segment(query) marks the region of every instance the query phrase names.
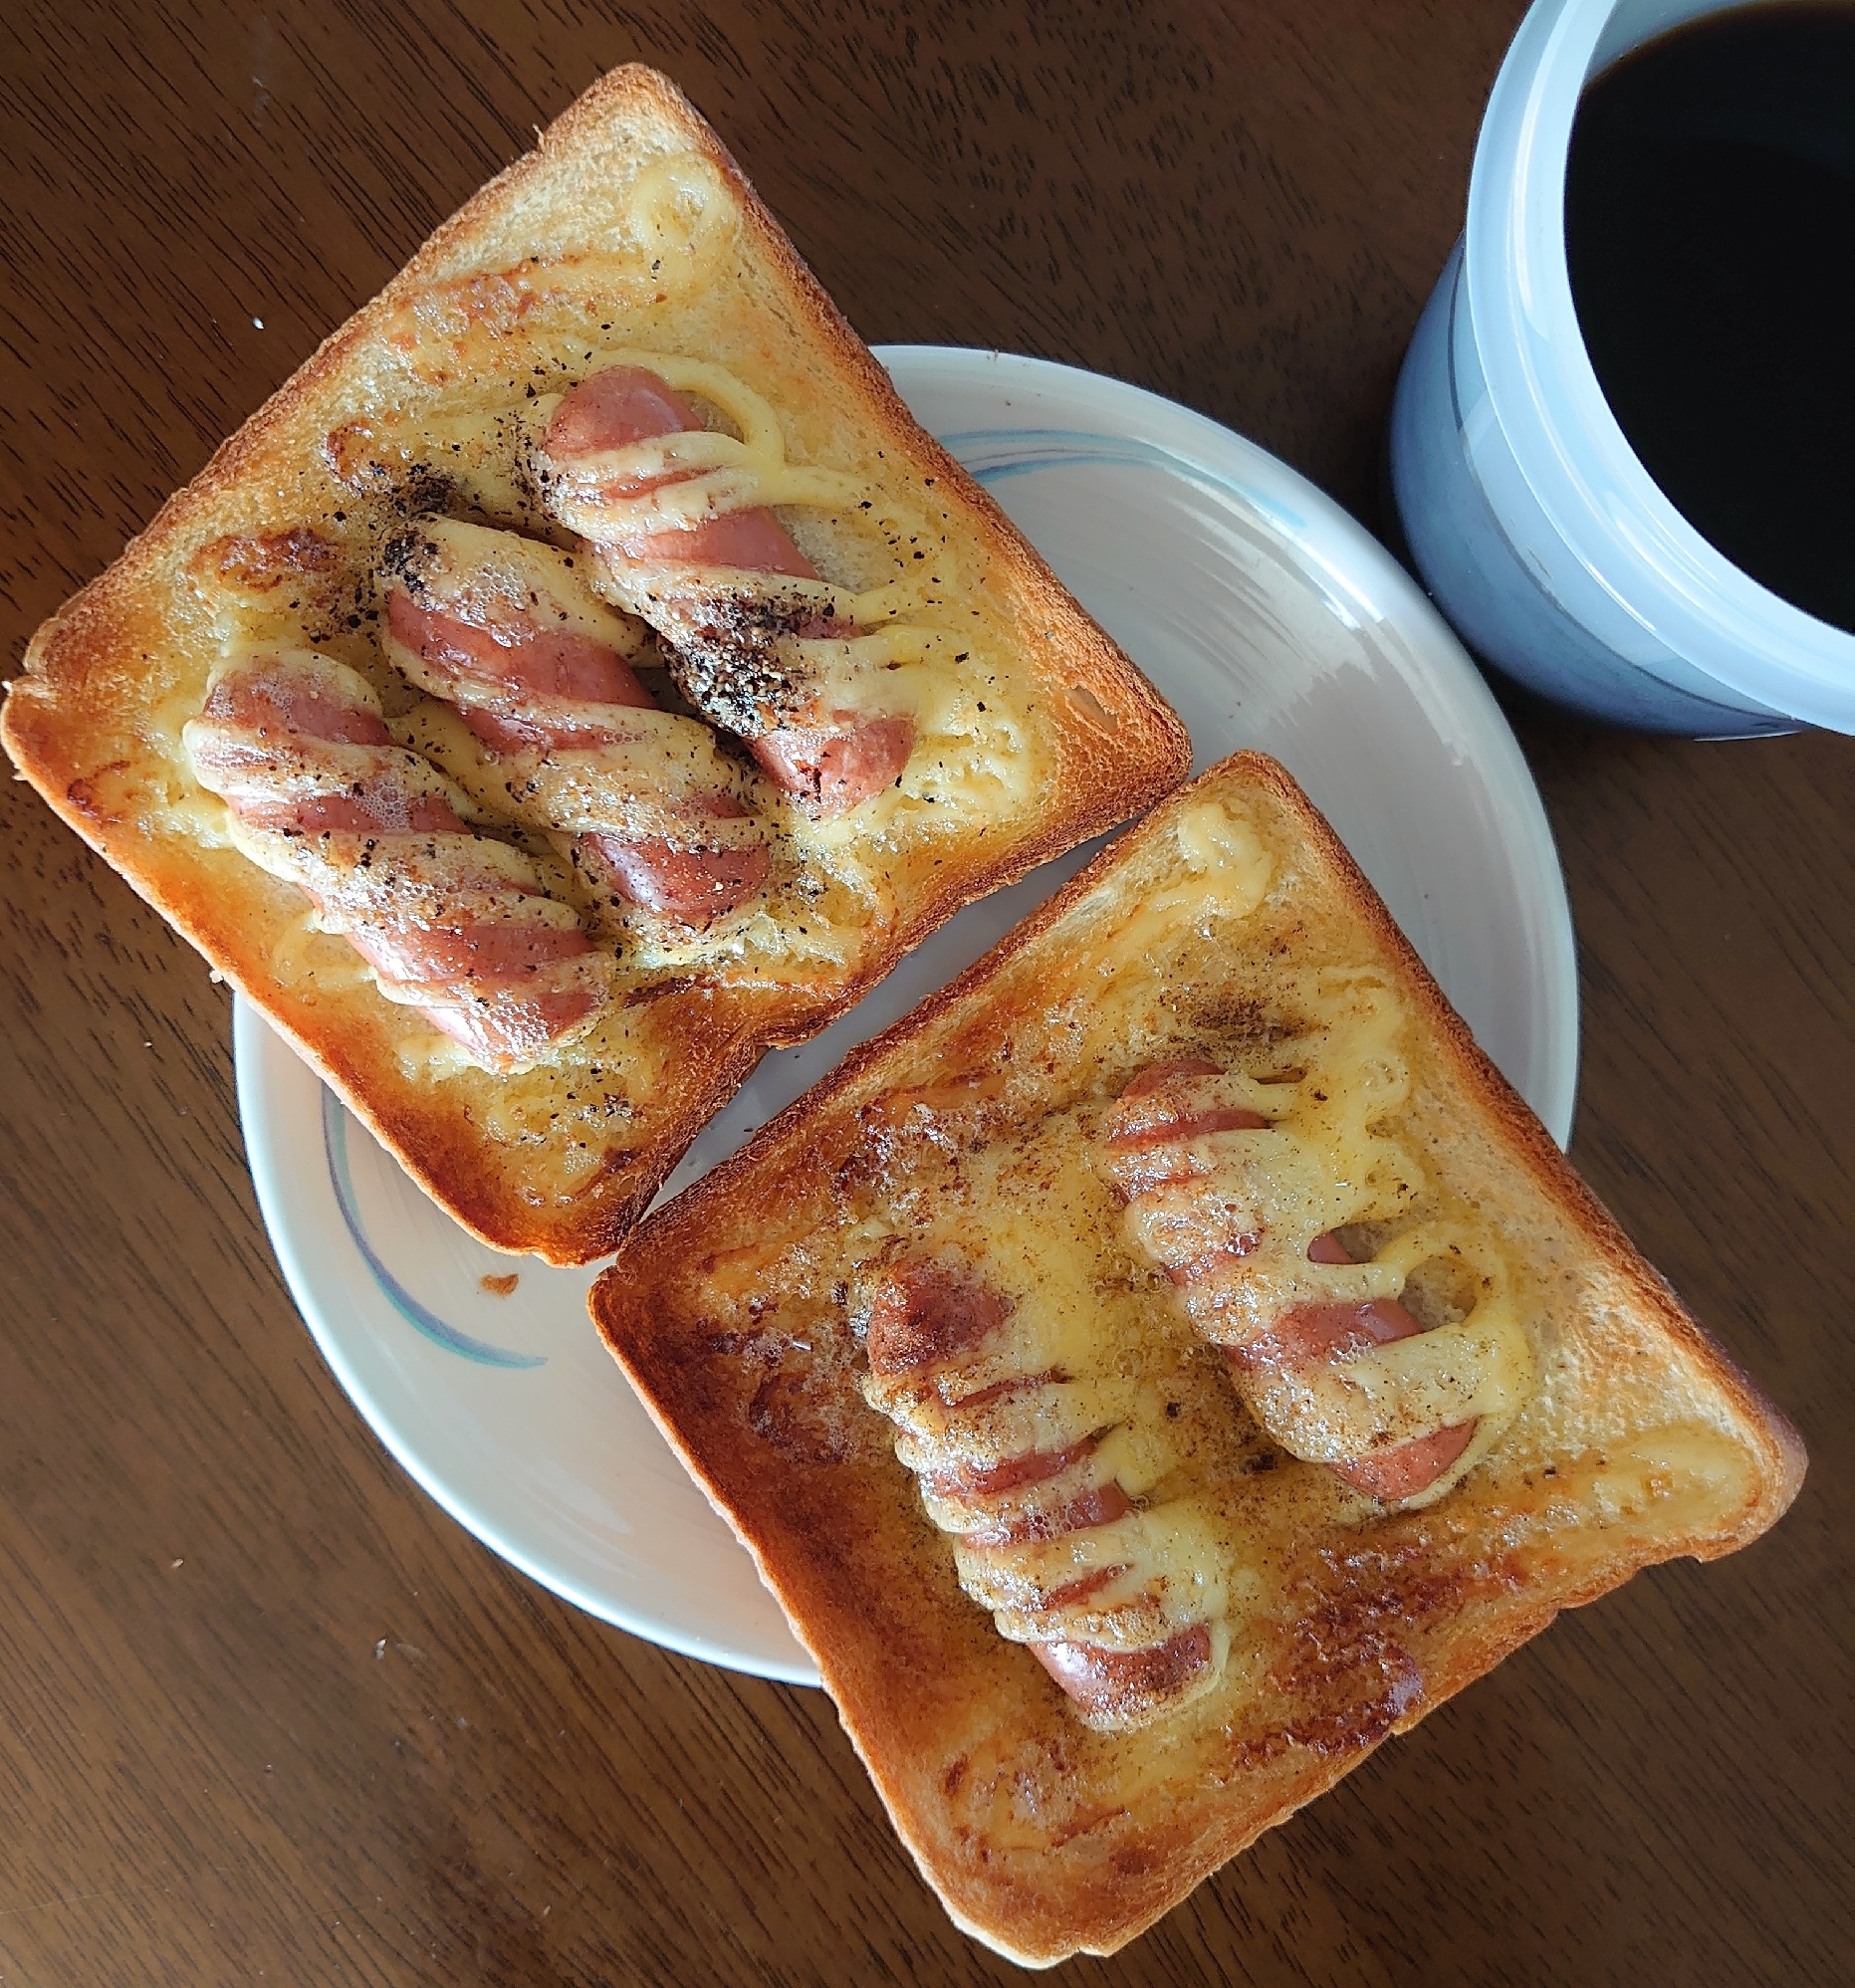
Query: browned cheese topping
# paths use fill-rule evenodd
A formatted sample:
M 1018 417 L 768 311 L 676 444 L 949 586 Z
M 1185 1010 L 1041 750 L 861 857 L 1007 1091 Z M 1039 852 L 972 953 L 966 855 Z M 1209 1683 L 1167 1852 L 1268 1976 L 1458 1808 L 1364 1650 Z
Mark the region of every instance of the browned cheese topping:
M 1120 1730 L 1174 1713 L 1214 1687 L 1244 1651 L 1273 1578 L 1267 1504 L 1322 1506 L 1352 1525 L 1442 1499 L 1499 1440 L 1535 1386 L 1532 1347 L 1513 1309 L 1506 1260 L 1487 1223 L 1436 1215 L 1423 1173 L 1397 1132 L 1410 1092 L 1402 1007 L 1387 979 L 1366 970 L 1323 969 L 1293 979 L 1290 1003 L 1300 1020 L 1246 1063 L 1185 1048 L 1148 1059 L 1107 1098 L 1056 1112 L 1035 1130 L 969 1136 L 933 1194 L 911 1194 L 909 1223 L 882 1216 L 853 1305 L 867 1353 L 866 1397 L 897 1426 L 896 1455 L 914 1474 L 930 1519 L 953 1538 L 959 1581 L 1009 1639 L 1028 1645 L 1088 1725 Z M 1179 1342 L 1166 1316 L 1223 1378 L 1207 1391 L 1230 1434 L 1222 1448 L 1189 1441 L 1179 1416 Z M 1280 1464 L 1239 1511 L 1218 1471 L 1265 1472 Z M 1296 1493 L 1286 1466 L 1313 1468 L 1332 1488 Z
M 367 960 L 384 997 L 414 1007 L 488 1069 L 518 1072 L 594 1024 L 610 1000 L 612 962 L 589 943 L 573 908 L 547 895 L 533 863 L 518 850 L 474 830 L 467 798 L 426 760 L 391 743 L 372 687 L 349 668 L 312 651 L 248 654 L 225 667 L 183 738 L 197 778 L 228 803 L 234 839 L 246 857 L 309 894 L 322 930 L 341 934 Z

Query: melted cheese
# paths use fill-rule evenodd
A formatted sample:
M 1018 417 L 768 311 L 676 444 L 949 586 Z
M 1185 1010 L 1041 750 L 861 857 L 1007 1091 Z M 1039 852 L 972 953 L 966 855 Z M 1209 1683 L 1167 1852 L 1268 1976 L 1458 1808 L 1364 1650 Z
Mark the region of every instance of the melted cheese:
M 1114 1649 L 1145 1648 L 1183 1629 L 1211 1626 L 1228 1636 L 1234 1574 L 1243 1599 L 1254 1599 L 1262 1585 L 1253 1570 L 1234 1568 L 1216 1531 L 1196 1501 L 1177 1499 L 1137 1510 L 1116 1521 L 1041 1541 L 994 1549 L 976 1549 L 956 1541 L 955 1559 L 962 1585 L 975 1601 L 992 1611 L 1001 1634 L 1015 1642 L 1081 1641 Z M 1086 1573 L 1119 1571 L 1112 1586 L 1096 1590 L 1087 1600 L 1052 1611 L 1043 1599 Z
M 1487 1228 L 1436 1222 L 1406 1227 L 1365 1262 L 1323 1265 L 1307 1257 L 1314 1239 L 1351 1224 L 1406 1222 L 1426 1184 L 1413 1154 L 1384 1129 L 1408 1100 L 1411 1075 L 1398 1043 L 1405 1018 L 1389 982 L 1367 972 L 1332 971 L 1300 977 L 1293 999 L 1311 1025 L 1279 1054 L 1301 1067 L 1299 1076 L 1263 1084 L 1239 1072 L 1190 1081 L 1183 1112 L 1238 1105 L 1271 1121 L 1266 1127 L 1220 1131 L 1166 1146 L 1176 1177 L 1148 1187 L 1131 1170 L 1152 1160 L 1106 1152 L 1104 1166 L 1134 1189 L 1124 1226 L 1139 1256 L 1187 1276 L 1177 1301 L 1207 1338 L 1231 1348 L 1267 1343 L 1273 1323 L 1295 1305 L 1353 1305 L 1400 1297 L 1415 1270 L 1435 1259 L 1450 1259 L 1473 1270 L 1480 1289 L 1468 1316 L 1413 1337 L 1303 1364 L 1274 1363 L 1249 1372 L 1240 1385 L 1270 1435 L 1297 1457 L 1336 1464 L 1473 1421 L 1477 1435 L 1455 1465 L 1414 1502 L 1431 1502 L 1473 1467 L 1523 1404 L 1536 1382 L 1530 1342 L 1512 1306 L 1506 1257 Z
M 1510 1420 L 1530 1393 L 1534 1374 L 1524 1339 L 1506 1307 L 1480 1303 L 1469 1319 L 1355 1355 L 1324 1360 L 1305 1367 L 1271 1369 L 1245 1382 L 1247 1396 L 1267 1429 L 1291 1453 L 1312 1461 L 1340 1463 L 1471 1421 Z
M 467 1072 L 475 1072 L 479 1067 L 462 1045 L 434 1030 L 410 1030 L 394 1043 L 395 1060 L 402 1076 L 411 1081 L 443 1082 Z
M 579 456 L 570 468 L 558 469 L 554 506 L 563 523 L 591 541 L 610 543 L 687 528 L 730 512 L 761 507 L 812 506 L 838 511 L 855 509 L 871 494 L 861 479 L 838 472 L 788 463 L 784 424 L 775 408 L 724 366 L 678 354 L 626 349 L 614 362 L 646 368 L 679 393 L 694 394 L 712 403 L 742 432 L 737 436 L 706 428 L 676 431 Z M 620 591 L 636 583 L 620 566 L 611 576 Z M 614 496 L 612 486 L 645 486 L 632 497 Z
M 938 578 L 904 572 L 861 591 L 783 575 L 767 576 L 780 598 L 858 630 L 851 638 L 779 636 L 772 652 L 808 690 L 816 712 L 909 717 L 917 734 L 916 752 L 898 791 L 877 796 L 851 815 L 859 844 L 882 835 L 901 814 L 938 833 L 1016 812 L 1036 793 L 1037 754 L 1009 696 L 1000 696 L 997 665 L 985 670 L 984 640 L 950 618 Z M 761 508 L 817 509 L 853 521 L 866 536 L 911 542 L 924 536 L 925 521 L 855 475 L 791 464 L 778 410 L 731 371 L 708 361 L 648 350 L 612 350 L 606 362 L 639 366 L 716 407 L 740 433 L 698 429 L 650 438 L 580 459 L 556 475 L 552 508 L 576 532 L 606 543 L 686 527 L 737 510 Z M 743 576 L 732 569 L 607 557 L 603 565 L 603 590 L 633 613 L 655 620 L 665 599 L 697 600 L 739 592 Z M 844 823 L 812 824 L 802 816 L 794 832 L 820 852 L 847 853 Z M 556 401 L 544 398 L 533 405 L 530 431 L 539 436 Z M 632 499 L 614 499 L 608 492 L 613 482 L 651 485 Z
M 990 1231 L 983 1261 L 984 1283 L 1010 1305 L 1004 1320 L 981 1345 L 931 1375 L 866 1376 L 864 1393 L 897 1424 L 896 1454 L 922 1477 L 923 1500 L 933 1522 L 953 1535 L 960 1582 L 1010 1641 L 1077 1641 L 1105 1649 L 1138 1650 L 1199 1626 L 1211 1631 L 1212 1662 L 1186 1691 L 1143 1711 L 1113 1715 L 1119 1725 L 1167 1712 L 1216 1685 L 1232 1645 L 1226 1615 L 1261 1592 L 1260 1577 L 1232 1560 L 1202 1499 L 1177 1483 L 1183 1458 L 1169 1433 L 1163 1378 L 1129 1361 L 1131 1319 L 1103 1290 L 1101 1261 L 1073 1244 L 1078 1233 L 1109 1239 L 1101 1189 L 1090 1168 L 1086 1130 L 1072 1118 L 1048 1128 L 1025 1148 L 1003 1143 L 970 1156 L 964 1188 L 981 1206 L 1012 1207 L 1015 1219 Z M 960 1478 L 1018 1458 L 1068 1451 L 1074 1444 L 1087 1452 L 1059 1473 L 995 1493 L 961 1489 Z M 1110 1521 L 1063 1528 L 1061 1518 L 1075 1498 L 1113 1486 L 1136 1506 Z M 911 1234 L 911 1248 L 957 1245 L 964 1225 L 951 1208 L 943 1219 Z M 1035 1519 L 1040 1513 L 1056 1515 L 1053 1535 L 987 1543 L 985 1532 Z M 1090 1575 L 1112 1576 L 1076 1601 L 1058 1602 L 1061 1591 Z M 963 1404 L 1004 1382 L 1019 1385 L 970 1409 Z
M 419 583 L 416 599 L 499 636 L 521 641 L 538 630 L 582 636 L 635 663 L 648 648 L 648 628 L 635 617 L 616 614 L 596 597 L 586 582 L 587 558 L 512 532 L 434 516 L 418 521 L 414 563 Z M 388 634 L 382 639 L 401 672 L 418 660 Z
M 284 922 L 273 943 L 269 964 L 275 980 L 299 994 L 339 993 L 375 983 L 375 975 L 363 959 L 341 937 L 325 932 L 313 907 Z M 434 1039 L 445 1042 L 468 1061 L 462 1047 L 433 1032 Z
M 230 812 L 217 796 L 201 791 L 175 791 L 148 809 L 147 819 L 152 834 L 181 838 L 199 849 L 220 849 L 236 847 Z
M 1113 901 L 1112 922 L 1089 947 L 1078 1022 L 1086 1028 L 1086 1052 L 1109 1058 L 1148 1030 L 1154 987 L 1166 985 L 1179 958 L 1254 916 L 1267 901 L 1275 873 L 1275 858 L 1250 825 L 1236 818 L 1216 799 L 1205 799 L 1178 813 L 1166 841 L 1176 855 L 1159 886 Z
M 1654 1538 L 1666 1554 L 1668 1541 L 1689 1526 L 1697 1534 L 1714 1533 L 1755 1495 L 1756 1469 L 1741 1442 L 1719 1429 L 1685 1421 L 1637 1432 L 1608 1447 L 1554 1459 L 1550 1466 L 1501 1469 L 1501 1458 L 1490 1459 L 1494 1480 L 1484 1497 L 1492 1533 L 1502 1551 L 1525 1551 L 1543 1546 L 1560 1565 L 1614 1561 L 1620 1535 Z
M 1111 944 L 1104 950 L 1103 973 L 1118 973 L 1133 962 L 1175 949 L 1190 934 L 1209 936 L 1214 921 L 1240 921 L 1252 915 L 1267 896 L 1275 860 L 1249 825 L 1235 819 L 1217 799 L 1205 799 L 1179 813 L 1172 827 L 1185 876 L 1173 886 L 1141 897 L 1115 928 Z
M 1270 1035 L 1266 1061 L 1213 1076 L 1178 1075 L 1153 1124 L 1234 1106 L 1269 1122 L 1179 1141 L 1104 1147 L 1100 1114 L 1085 1102 L 1054 1114 L 1034 1131 L 978 1142 L 940 1135 L 952 1159 L 936 1190 L 863 1226 L 851 1248 L 879 1265 L 896 1245 L 959 1255 L 1010 1308 L 980 1344 L 930 1372 L 865 1380 L 865 1394 L 895 1422 L 897 1457 L 919 1476 L 927 1515 L 952 1538 L 959 1580 L 1007 1639 L 1143 1649 L 1196 1624 L 1211 1628 L 1221 1670 L 1271 1609 L 1282 1550 L 1271 1513 L 1315 1510 L 1356 1521 L 1384 1508 L 1322 1471 L 1260 1474 L 1240 1505 L 1255 1530 L 1234 1529 L 1202 1457 L 1177 1445 L 1151 1307 L 1179 1308 L 1201 1336 L 1223 1346 L 1254 1340 L 1288 1306 L 1395 1299 L 1440 1258 L 1451 1266 L 1468 1308 L 1426 1332 L 1344 1357 L 1245 1375 L 1236 1387 L 1273 1441 L 1307 1463 L 1345 1462 L 1447 1426 L 1478 1425 L 1461 1458 L 1406 1509 L 1440 1499 L 1493 1449 L 1537 1389 L 1534 1354 L 1503 1249 L 1487 1223 L 1443 1214 L 1402 1128 L 1412 1090 L 1403 1005 L 1387 974 L 1353 967 L 1307 970 L 1287 982 L 1281 1000 L 1296 1032 Z M 1256 915 L 1276 875 L 1273 855 L 1249 827 L 1213 802 L 1189 810 L 1173 828 L 1178 870 L 1091 947 L 1086 974 L 1179 945 L 1181 932 L 1215 945 L 1224 926 Z M 1257 1237 L 1254 1247 L 1201 1280 L 1149 1297 L 1129 1265 L 1192 1265 L 1235 1232 Z M 1385 1237 L 1367 1262 L 1310 1263 L 1306 1248 L 1318 1236 L 1362 1223 Z M 1061 1516 L 1090 1486 L 1117 1485 L 1133 1508 L 1106 1522 L 1062 1529 Z M 1072 1458 L 1052 1477 L 986 1491 L 988 1469 L 1028 1456 Z M 1118 1215 L 1108 1186 L 1143 1164 L 1154 1172 Z M 954 1114 L 978 1102 L 978 1087 L 943 1084 L 933 1094 Z M 897 1131 L 934 1112 L 910 1092 Z M 1079 1599 L 1055 1599 L 1089 1579 Z
M 671 153 L 646 166 L 633 182 L 628 202 L 630 227 L 647 275 L 662 291 L 701 289 L 713 280 L 739 229 L 739 208 L 713 162 L 696 153 Z

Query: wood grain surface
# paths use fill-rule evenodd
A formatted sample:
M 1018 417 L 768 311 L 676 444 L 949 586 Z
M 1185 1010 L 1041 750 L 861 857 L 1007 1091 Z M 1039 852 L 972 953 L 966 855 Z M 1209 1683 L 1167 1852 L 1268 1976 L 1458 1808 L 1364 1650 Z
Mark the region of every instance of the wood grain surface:
M 9 787 L 0 982 L 0 1984 L 981 1982 L 1014 1972 L 953 1930 L 900 1852 L 823 1696 L 704 1669 L 599 1625 L 526 1582 L 442 1516 L 390 1462 L 324 1369 L 282 1286 L 256 1215 L 237 1131 L 224 991 L 24 788 Z M 1286 457 L 1375 524 L 1378 443 L 1401 350 L 1460 222 L 1478 110 L 1520 8 L 1511 0 L 1282 0 L 882 9 L 866 0 L 620 8 L 573 0 L 69 3 L 9 8 L 0 29 L 5 294 L 0 351 L 0 611 L 6 657 L 435 224 L 603 68 L 636 57 L 666 68 L 709 114 L 865 336 L 1027 349 L 1136 380 L 1214 415 Z M 1849 1214 L 1855 1203 L 1855 749 L 1822 735 L 1723 748 L 1627 738 L 1513 711 L 1561 844 L 1580 938 L 1586 1042 L 1574 1157 L 1654 1260 L 1802 1427 L 1815 1460 L 1801 1500 L 1771 1537 L 1716 1569 L 1666 1568 L 1555 1629 L 1225 1872 L 1121 1956 L 1061 1970 L 1084 1983 L 1817 1983 L 1852 1979 Z

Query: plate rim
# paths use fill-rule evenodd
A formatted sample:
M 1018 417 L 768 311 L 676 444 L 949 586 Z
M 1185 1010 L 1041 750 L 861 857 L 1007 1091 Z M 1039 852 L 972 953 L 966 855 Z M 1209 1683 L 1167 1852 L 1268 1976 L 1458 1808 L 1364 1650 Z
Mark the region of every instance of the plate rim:
M 1206 414 L 1132 381 L 1055 360 L 992 348 L 892 342 L 870 347 L 880 363 L 985 363 L 1021 372 L 1031 384 L 1043 379 L 1115 399 L 1206 443 L 1208 452 L 1234 453 L 1247 468 L 1291 494 L 1304 511 L 1306 523 L 1345 542 L 1349 558 L 1371 574 L 1373 593 L 1394 598 L 1400 613 L 1423 625 L 1426 649 L 1448 657 L 1464 712 L 1477 727 L 1476 758 L 1488 751 L 1499 757 L 1506 798 L 1516 811 L 1542 895 L 1535 903 L 1546 952 L 1543 994 L 1547 1006 L 1547 1093 L 1533 1109 L 1562 1152 L 1568 1149 L 1573 1129 L 1580 1056 L 1580 1003 L 1575 933 L 1563 868 L 1538 785 L 1509 723 L 1487 680 L 1421 583 L 1361 522 L 1309 479 L 1271 451 Z M 1271 522 L 1280 531 L 1285 522 L 1277 515 Z
M 477 1541 L 545 1589 L 600 1621 L 681 1656 L 778 1682 L 814 1686 L 820 1679 L 809 1657 L 793 1659 L 755 1656 L 681 1628 L 672 1618 L 651 1614 L 583 1586 L 570 1571 L 549 1562 L 470 1508 L 463 1493 L 438 1474 L 367 1388 L 321 1304 L 304 1256 L 307 1240 L 293 1230 L 285 1149 L 264 1116 L 275 1095 L 261 1073 L 271 1058 L 289 1058 L 292 1078 L 298 1075 L 346 1116 L 349 1132 L 365 1130 L 248 998 L 234 994 L 233 1040 L 240 1122 L 255 1194 L 271 1247 L 299 1315 L 348 1400 L 392 1458 L 445 1513 Z
M 1208 416 L 1127 380 L 1046 359 L 990 348 L 910 343 L 871 347 L 884 369 L 937 366 L 954 372 L 1002 369 L 1033 389 L 1042 384 L 1094 398 L 1111 428 L 1129 440 L 1153 441 L 1158 429 L 1167 451 L 1218 476 L 1214 458 L 1291 498 L 1313 534 L 1339 541 L 1346 562 L 1331 574 L 1354 593 L 1359 583 L 1407 629 L 1416 622 L 1426 663 L 1445 670 L 1457 716 L 1472 729 L 1471 755 L 1502 793 L 1521 841 L 1507 843 L 1510 860 L 1524 856 L 1533 876 L 1514 875 L 1516 889 L 1532 885 L 1530 909 L 1542 944 L 1540 997 L 1547 1093 L 1535 1108 L 1561 1149 L 1568 1144 L 1576 1092 L 1580 1033 L 1575 939 L 1563 871 L 1536 781 L 1491 689 L 1423 589 L 1359 521 L 1280 458 Z M 295 1228 L 284 1148 L 271 1123 L 274 1107 L 265 1068 L 266 1052 L 293 1055 L 256 1006 L 239 994 L 234 1003 L 233 1046 L 241 1131 L 261 1216 L 285 1283 L 319 1351 L 348 1400 L 397 1464 L 462 1528 L 533 1581 L 598 1619 L 676 1654 L 779 1682 L 815 1685 L 818 1673 L 810 1659 L 789 1661 L 728 1648 L 586 1586 L 524 1542 L 474 1514 L 463 1491 L 448 1483 L 421 1454 L 414 1439 L 365 1387 L 324 1305 Z M 1277 515 L 1271 527 L 1292 543 L 1296 536 Z M 299 1063 L 305 1082 L 321 1085 L 316 1073 Z

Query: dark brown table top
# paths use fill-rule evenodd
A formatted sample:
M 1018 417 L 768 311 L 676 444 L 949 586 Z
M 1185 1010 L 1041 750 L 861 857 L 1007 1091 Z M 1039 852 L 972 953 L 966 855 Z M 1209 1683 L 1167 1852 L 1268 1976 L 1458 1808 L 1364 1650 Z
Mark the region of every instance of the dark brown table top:
M 705 1669 L 607 1629 L 526 1582 L 442 1515 L 388 1460 L 320 1361 L 284 1290 L 259 1224 L 238 1139 L 224 990 L 23 787 L 6 812 L 0 1384 L 0 1982 L 12 1984 L 980 1981 L 1013 1971 L 953 1930 L 901 1853 L 823 1695 Z M 707 111 L 864 335 L 1035 351 L 1138 381 L 1210 413 L 1281 454 L 1375 525 L 1378 443 L 1401 350 L 1459 225 L 1478 111 L 1519 7 L 1390 0 L 882 9 L 848 0 L 601 9 L 567 0 L 322 6 L 73 0 L 11 12 L 0 29 L 6 265 L 0 457 L 6 657 L 442 218 L 603 68 L 639 56 L 666 68 Z M 1798 1506 L 1766 1541 L 1716 1568 L 1664 1568 L 1557 1627 L 1244 1857 L 1133 1948 L 1067 1970 L 1075 1981 L 1816 1983 L 1850 1978 L 1849 1222 L 1855 1167 L 1855 747 L 1822 735 L 1724 747 L 1630 739 L 1515 710 L 1564 856 L 1581 947 L 1585 1044 L 1574 1159 L 1696 1310 L 1797 1419 L 1815 1459 Z

